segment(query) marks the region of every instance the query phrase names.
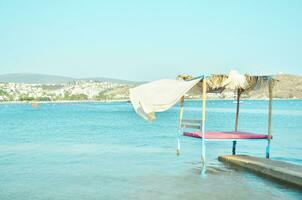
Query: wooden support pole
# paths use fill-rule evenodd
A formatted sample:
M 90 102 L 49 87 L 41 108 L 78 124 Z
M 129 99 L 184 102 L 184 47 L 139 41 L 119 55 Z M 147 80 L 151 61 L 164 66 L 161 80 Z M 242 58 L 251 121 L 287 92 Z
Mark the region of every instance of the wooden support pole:
M 272 107 L 273 91 L 273 84 L 271 79 L 269 82 L 269 106 L 268 121 L 268 135 L 270 136 L 269 139 L 272 135 Z
M 202 138 L 201 139 L 201 160 L 203 165 L 202 168 L 201 174 L 204 174 L 206 170 L 206 158 L 205 153 L 206 149 L 205 144 L 205 129 L 206 111 L 206 99 L 207 87 L 207 83 L 206 79 L 203 79 L 202 86 L 202 119 L 201 134 Z
M 237 91 L 237 101 L 236 114 L 235 127 L 235 131 L 239 130 L 238 129 L 239 115 L 240 103 L 241 89 L 238 88 Z
M 176 150 L 177 155 L 180 155 L 180 134 L 182 134 L 181 132 L 182 122 L 184 110 L 184 96 L 183 96 L 180 101 L 180 106 L 181 106 L 180 110 L 179 119 L 179 126 L 178 131 L 179 129 L 179 134 L 177 138 L 177 152 Z
M 239 115 L 240 103 L 241 89 L 238 88 L 237 91 L 237 101 L 236 112 L 235 127 L 235 131 L 238 131 Z M 235 155 L 236 153 L 236 147 L 237 141 L 234 140 L 233 142 L 232 151 L 232 155 Z
M 272 107 L 273 91 L 273 82 L 271 78 L 269 81 L 268 88 L 269 94 L 269 98 L 268 115 L 268 143 L 266 149 L 266 158 L 270 158 L 270 144 L 272 136 Z
M 184 106 L 184 95 L 180 100 L 180 104 L 181 108 L 180 106 L 179 120 L 179 130 L 181 128 L 182 118 L 183 120 Z
M 237 141 L 235 139 L 233 142 L 232 153 L 232 155 L 236 155 L 236 147 Z
M 204 129 L 205 131 L 204 127 L 206 118 L 206 98 L 207 88 L 207 84 L 206 79 L 203 80 L 202 95 L 202 134 L 205 134 L 204 133 Z M 203 135 L 201 135 L 203 136 L 205 135 Z

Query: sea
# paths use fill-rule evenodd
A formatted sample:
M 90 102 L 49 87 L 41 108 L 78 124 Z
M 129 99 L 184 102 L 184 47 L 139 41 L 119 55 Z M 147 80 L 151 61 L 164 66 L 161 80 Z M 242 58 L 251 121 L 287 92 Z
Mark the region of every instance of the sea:
M 179 104 L 167 111 L 157 114 L 157 119 L 153 122 L 147 122 L 135 113 L 130 103 L 126 102 L 105 103 L 97 102 L 89 103 L 44 103 L 35 108 L 28 104 L 0 104 L 0 200 L 79 200 L 122 199 L 168 199 L 204 199 L 208 200 L 221 199 L 229 199 L 236 200 L 249 199 L 253 200 L 270 199 L 275 200 L 302 199 L 302 190 L 294 186 L 279 182 L 218 161 L 217 156 L 231 154 L 232 148 L 232 141 L 206 141 L 206 156 L 207 170 L 205 175 L 201 175 L 201 164 L 200 160 L 201 148 L 201 143 L 199 139 L 181 137 L 181 152 L 179 156 L 176 155 L 178 128 Z M 271 143 L 271 159 L 302 165 L 302 100 L 274 100 L 273 105 L 273 139 Z M 242 100 L 240 107 L 239 130 L 266 134 L 268 121 L 268 100 Z M 234 130 L 236 104 L 229 100 L 209 100 L 207 104 L 205 130 Z M 268 141 L 237 141 L 237 153 L 261 157 L 265 157 L 265 148 Z M 185 118 L 201 119 L 201 101 L 185 101 Z

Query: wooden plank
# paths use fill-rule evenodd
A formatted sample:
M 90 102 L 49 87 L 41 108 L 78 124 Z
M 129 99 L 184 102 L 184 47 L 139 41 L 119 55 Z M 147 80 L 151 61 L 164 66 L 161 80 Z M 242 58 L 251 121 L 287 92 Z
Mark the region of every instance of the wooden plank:
M 277 161 L 263 158 L 256 157 L 243 155 L 227 155 L 225 156 L 219 156 L 218 159 L 219 161 L 242 167 L 254 172 L 270 177 L 274 178 L 278 180 L 293 184 L 297 186 L 302 187 L 302 166 L 289 163 L 281 161 Z
M 200 131 L 201 127 L 200 125 L 195 125 L 185 124 L 181 124 L 181 128 L 186 128 L 195 129 L 199 129 Z
M 188 119 L 182 119 L 182 123 L 185 124 L 183 123 L 197 124 L 201 124 L 202 122 L 202 120 Z

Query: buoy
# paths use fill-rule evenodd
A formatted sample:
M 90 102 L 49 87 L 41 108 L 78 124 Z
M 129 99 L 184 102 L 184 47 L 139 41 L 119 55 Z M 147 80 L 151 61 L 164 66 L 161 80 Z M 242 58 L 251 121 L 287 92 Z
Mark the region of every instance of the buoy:
M 32 108 L 38 108 L 39 107 L 38 103 L 32 103 Z

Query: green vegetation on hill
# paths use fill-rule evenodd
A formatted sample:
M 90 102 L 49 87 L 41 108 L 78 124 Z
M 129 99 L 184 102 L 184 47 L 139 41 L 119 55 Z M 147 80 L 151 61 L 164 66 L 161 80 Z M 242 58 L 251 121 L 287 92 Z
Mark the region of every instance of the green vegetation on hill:
M 8 93 L 5 91 L 0 89 L 0 96 L 8 96 Z
M 84 94 L 75 94 L 65 93 L 63 98 L 59 99 L 62 100 L 88 100 L 88 96 Z
M 19 99 L 19 101 L 31 101 L 36 100 L 34 99 L 36 98 L 32 97 L 26 95 L 22 95 Z

